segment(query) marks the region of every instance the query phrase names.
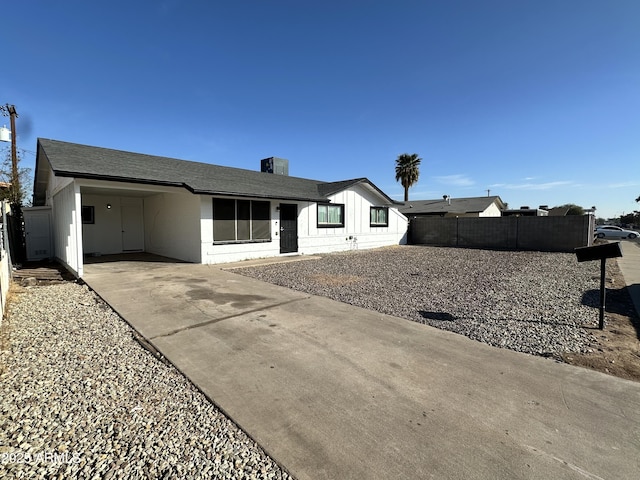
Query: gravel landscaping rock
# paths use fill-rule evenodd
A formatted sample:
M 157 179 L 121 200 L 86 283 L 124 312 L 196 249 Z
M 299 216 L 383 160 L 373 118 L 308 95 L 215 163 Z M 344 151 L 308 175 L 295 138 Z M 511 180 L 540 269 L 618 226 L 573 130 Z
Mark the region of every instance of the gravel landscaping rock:
M 3 325 L 2 351 L 0 361 L 0 478 L 117 479 L 154 478 L 287 479 L 292 478 L 269 458 L 261 448 L 205 398 L 200 392 L 175 369 L 157 360 L 136 342 L 128 325 L 86 287 L 70 282 L 53 285 L 23 288 L 19 294 L 14 292 L 8 316 Z
M 563 352 L 590 352 L 597 342 L 585 327 L 597 327 L 599 298 L 599 262 L 578 263 L 574 254 L 560 253 L 499 251 L 418 246 L 396 247 L 331 254 L 315 260 L 265 265 L 234 270 L 238 273 L 311 294 L 324 296 L 343 302 L 451 331 L 494 346 L 559 359 Z

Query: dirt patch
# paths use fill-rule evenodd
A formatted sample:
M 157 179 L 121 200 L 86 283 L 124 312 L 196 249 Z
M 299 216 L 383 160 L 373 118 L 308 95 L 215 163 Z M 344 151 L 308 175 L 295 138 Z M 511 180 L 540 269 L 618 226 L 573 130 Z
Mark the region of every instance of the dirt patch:
M 616 261 L 608 261 L 607 266 L 607 289 L 605 323 L 605 330 L 590 329 L 598 345 L 591 352 L 583 354 L 573 353 L 563 355 L 563 359 L 566 363 L 591 369 L 615 376 L 640 382 L 640 320 L 630 297 L 625 287 L 624 279 Z

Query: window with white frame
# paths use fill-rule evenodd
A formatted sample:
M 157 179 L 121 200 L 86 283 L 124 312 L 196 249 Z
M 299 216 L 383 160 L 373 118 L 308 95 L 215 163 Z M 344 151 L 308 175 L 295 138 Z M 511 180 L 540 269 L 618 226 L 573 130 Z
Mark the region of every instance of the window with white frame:
M 388 207 L 370 207 L 370 227 L 388 227 Z
M 225 242 L 248 242 L 271 241 L 270 205 L 270 201 L 260 201 L 213 198 L 213 229 L 214 243 Z
M 320 228 L 344 227 L 344 204 L 317 204 L 317 226 Z

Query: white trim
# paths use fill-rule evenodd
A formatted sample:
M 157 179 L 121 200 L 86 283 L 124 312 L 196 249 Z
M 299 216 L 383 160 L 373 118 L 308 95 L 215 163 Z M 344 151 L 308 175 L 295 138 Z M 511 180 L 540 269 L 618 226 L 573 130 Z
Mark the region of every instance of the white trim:
M 81 213 L 82 207 L 82 199 L 80 191 L 80 186 L 76 183 L 74 187 L 75 205 L 75 217 L 74 221 L 75 225 L 76 243 L 77 265 L 77 273 L 80 278 L 83 276 L 83 246 L 82 223 Z

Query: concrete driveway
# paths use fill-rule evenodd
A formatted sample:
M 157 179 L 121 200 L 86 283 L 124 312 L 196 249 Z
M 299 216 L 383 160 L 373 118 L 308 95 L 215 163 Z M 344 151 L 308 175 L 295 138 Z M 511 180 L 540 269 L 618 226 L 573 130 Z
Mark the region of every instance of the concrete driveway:
M 290 473 L 298 479 L 636 479 L 640 470 L 640 384 L 544 359 L 484 345 L 458 335 L 318 297 L 311 296 L 234 274 L 215 266 L 127 261 L 86 265 L 85 281 Z

